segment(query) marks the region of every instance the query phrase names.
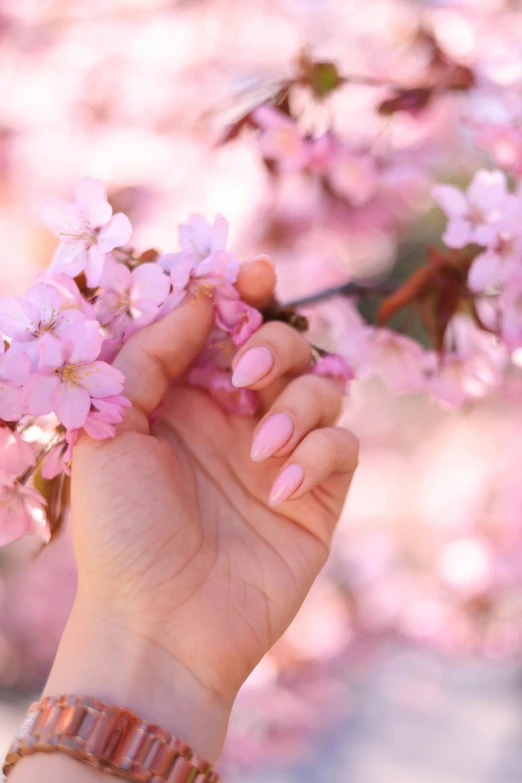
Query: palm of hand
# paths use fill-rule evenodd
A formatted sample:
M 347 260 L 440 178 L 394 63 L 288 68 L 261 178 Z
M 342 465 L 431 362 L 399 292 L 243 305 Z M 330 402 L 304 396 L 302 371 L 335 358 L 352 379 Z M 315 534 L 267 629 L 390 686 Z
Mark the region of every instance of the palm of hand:
M 320 487 L 300 499 L 275 510 L 268 505 L 268 492 L 284 459 L 255 464 L 248 458 L 256 419 L 226 414 L 212 399 L 198 389 L 172 388 L 151 436 L 128 431 L 115 440 L 82 448 L 82 463 L 75 489 L 82 495 L 75 506 L 89 509 L 89 519 L 79 520 L 78 528 L 92 539 L 87 546 L 77 545 L 81 579 L 87 580 L 89 595 L 111 596 L 115 610 L 119 605 L 129 624 L 148 622 L 152 635 L 206 685 L 217 689 L 225 681 L 234 690 L 280 635 L 295 614 L 327 554 L 329 532 L 339 512 L 340 501 Z
M 293 618 L 325 559 L 330 539 L 356 465 L 357 440 L 345 430 L 332 429 L 341 403 L 341 387 L 330 379 L 301 374 L 309 362 L 310 349 L 305 339 L 285 324 L 265 324 L 240 350 L 243 355 L 253 344 L 268 345 L 274 357 L 273 370 L 249 388 L 262 390 L 266 419 L 278 408 L 291 413 L 295 430 L 281 454 L 256 464 L 249 455 L 257 418 L 228 415 L 205 392 L 180 385 L 178 381 L 207 341 L 214 317 L 209 301 L 194 300 L 129 339 L 115 362 L 126 375 L 125 391 L 132 403 L 117 438 L 99 443 L 83 437 L 75 449 L 72 488 L 73 533 L 78 571 L 78 599 L 117 626 L 159 648 L 226 702 L 231 703 L 239 686 Z M 270 299 L 275 281 L 273 270 L 260 261 L 244 266 L 238 283 L 242 297 L 257 307 Z M 305 477 L 291 499 L 274 509 L 268 504 L 269 490 L 284 463 L 297 462 Z M 165 403 L 151 433 L 148 418 L 161 402 Z

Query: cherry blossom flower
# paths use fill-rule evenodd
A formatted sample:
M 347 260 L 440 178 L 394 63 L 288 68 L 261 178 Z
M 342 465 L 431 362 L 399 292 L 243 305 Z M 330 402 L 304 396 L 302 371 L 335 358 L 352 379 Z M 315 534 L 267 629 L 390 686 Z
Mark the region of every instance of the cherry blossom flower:
M 98 319 L 102 325 L 109 325 L 112 334 L 125 339 L 141 327 L 154 321 L 159 314 L 161 305 L 165 302 L 170 290 L 169 279 L 161 267 L 153 263 L 142 264 L 131 272 L 127 267 L 108 256 L 99 285 L 104 289 L 96 301 L 95 309 Z
M 263 323 L 263 317 L 260 312 L 242 301 L 236 289 L 229 285 L 221 285 L 215 301 L 217 326 L 229 333 L 235 345 L 240 346 L 244 344 L 252 334 L 256 332 Z
M 506 175 L 500 170 L 491 171 L 479 170 L 474 176 L 465 193 L 451 185 L 438 185 L 432 189 L 432 195 L 450 220 L 442 239 L 449 248 L 462 248 L 469 244 L 476 244 L 487 247 L 491 246 L 499 237 L 503 229 L 520 207 L 518 198 L 508 192 Z
M 43 335 L 50 334 L 59 339 L 63 338 L 71 327 L 84 319 L 84 312 L 70 295 L 64 297 L 57 284 L 40 281 L 31 286 L 24 297 L 7 296 L 0 298 L 0 329 L 4 334 L 13 339 L 15 345 L 27 354 L 35 368 L 38 360 L 39 352 L 39 341 Z
M 239 271 L 239 264 L 233 255 L 225 250 L 229 226 L 221 215 L 217 215 L 213 227 L 200 215 L 191 215 L 188 224 L 180 226 L 180 237 L 181 251 L 160 256 L 156 261 L 165 271 L 169 272 L 173 289 L 159 315 L 165 315 L 176 307 L 189 295 L 213 297 L 217 287 L 225 283 L 235 284 Z
M 312 365 L 310 372 L 312 374 L 325 377 L 329 377 L 340 380 L 344 383 L 345 393 L 348 391 L 350 381 L 354 379 L 355 375 L 354 371 L 348 364 L 343 357 L 337 354 L 330 354 L 323 357 L 318 361 Z
M 191 261 L 193 266 L 206 259 L 213 253 L 226 250 L 229 228 L 228 223 L 222 215 L 216 215 L 212 226 L 201 214 L 190 214 L 188 222 L 179 226 L 179 239 L 181 250 L 176 253 L 171 253 L 162 256 L 156 260 L 167 272 L 171 272 L 174 267 L 181 261 Z
M 0 431 L 0 546 L 4 546 L 26 535 L 45 528 L 45 500 L 36 489 L 22 485 L 17 479 L 35 464 L 35 456 L 32 447 L 22 439 L 19 433 L 12 431 L 4 426 Z
M 477 256 L 474 260 L 469 271 L 467 281 L 469 287 L 472 291 L 480 293 L 502 282 L 505 278 L 515 274 L 520 267 L 520 261 L 522 257 L 522 233 L 508 238 L 500 236 L 493 245 Z
M 94 439 L 99 440 L 115 436 L 116 432 L 115 424 L 120 423 L 124 417 L 124 408 L 131 406 L 130 400 L 121 395 L 117 395 L 103 398 L 95 398 L 91 400 L 92 409 L 87 416 L 83 426 L 88 435 Z
M 353 332 L 350 339 L 345 345 L 349 362 L 354 368 L 358 376 L 373 374 L 379 375 L 389 388 L 395 391 L 406 392 L 419 391 L 425 387 L 425 380 L 423 367 L 424 355 L 423 349 L 416 341 L 388 329 L 381 328 L 364 327 Z
M 24 411 L 22 389 L 22 385 L 29 375 L 30 371 L 30 359 L 22 353 L 11 350 L 5 351 L 4 342 L 0 335 L 0 419 L 7 421 L 17 421 L 22 415 Z
M 235 414 L 249 416 L 255 415 L 259 404 L 258 394 L 250 389 L 238 389 L 232 383 L 232 372 L 210 368 L 195 367 L 189 372 L 188 379 L 190 385 L 206 390 L 220 405 L 226 411 Z
M 263 104 L 252 113 L 252 118 L 261 131 L 258 140 L 259 149 L 263 157 L 268 160 L 276 161 L 280 170 L 285 173 L 303 170 L 311 160 L 311 147 L 307 141 L 303 139 L 295 122 L 289 116 L 267 104 Z
M 91 408 L 92 400 L 120 394 L 123 388 L 124 378 L 120 371 L 101 361 L 97 361 L 102 345 L 103 339 L 97 321 L 83 321 L 69 330 L 65 339 L 61 341 L 49 334 L 44 336 L 41 341 L 38 372 L 32 374 L 24 385 L 24 390 L 28 412 L 38 415 L 54 412 L 67 429 L 82 428 Z
M 172 286 L 172 293 L 168 296 L 164 306 L 160 311 L 160 315 L 165 315 L 180 304 L 189 296 L 199 297 L 203 296 L 213 298 L 217 288 L 223 284 L 235 282 L 239 271 L 239 265 L 236 259 L 226 251 L 213 251 L 205 260 L 197 263 L 190 259 L 179 259 L 172 267 L 170 274 L 170 279 Z M 167 257 L 165 256 L 159 260 L 160 264 Z
M 78 182 L 75 204 L 58 199 L 50 199 L 44 203 L 41 215 L 44 223 L 62 240 L 51 264 L 51 271 L 62 272 L 74 278 L 81 272 L 85 272 L 88 286 L 94 287 L 98 285 L 103 269 L 106 256 L 111 251 L 128 243 L 131 237 L 132 229 L 129 219 L 122 213 L 112 215 L 112 206 L 108 203 L 105 187 L 101 180 L 90 177 L 84 177 Z

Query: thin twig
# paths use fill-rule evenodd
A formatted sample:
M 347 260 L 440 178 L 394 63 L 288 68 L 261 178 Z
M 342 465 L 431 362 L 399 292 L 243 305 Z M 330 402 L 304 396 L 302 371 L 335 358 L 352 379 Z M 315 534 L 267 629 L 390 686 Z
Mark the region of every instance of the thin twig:
M 332 298 L 341 296 L 346 297 L 354 297 L 385 296 L 393 292 L 398 286 L 397 282 L 386 282 L 374 284 L 366 284 L 348 283 L 321 291 L 284 304 L 284 308 L 297 308 L 316 303 Z

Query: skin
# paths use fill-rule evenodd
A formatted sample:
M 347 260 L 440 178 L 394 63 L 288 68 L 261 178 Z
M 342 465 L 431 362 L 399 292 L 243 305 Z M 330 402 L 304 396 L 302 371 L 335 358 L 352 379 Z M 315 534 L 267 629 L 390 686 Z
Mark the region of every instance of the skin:
M 165 319 L 142 330 L 128 342 L 115 363 L 126 375 L 125 393 L 133 403 L 115 440 L 97 442 L 83 437 L 75 450 L 72 489 L 73 532 L 79 579 L 78 594 L 45 693 L 54 695 L 65 692 L 90 695 L 132 710 L 176 734 L 213 763 L 219 758 L 235 696 L 242 683 L 291 622 L 327 556 L 333 532 L 357 463 L 357 440 L 349 432 L 333 427 L 340 411 L 342 391 L 337 381 L 303 374 L 311 358 L 307 340 L 283 323 L 265 324 L 241 349 L 235 363 L 251 346 L 269 347 L 275 360 L 271 372 L 248 388 L 260 391 L 263 408 L 257 417 L 239 417 L 224 412 L 204 391 L 185 387 L 180 378 L 206 341 L 213 320 L 210 302 L 203 298 L 188 302 Z M 58 754 L 25 758 L 12 773 L 11 782 L 75 780 L 79 783 L 100 780 L 100 774 Z M 290 414 L 295 424 L 294 434 L 276 455 L 256 464 L 249 457 L 253 437 L 263 421 L 280 410 Z M 238 284 L 242 297 L 257 307 L 270 299 L 275 282 L 274 270 L 266 260 L 244 265 Z M 274 508 L 268 501 L 270 490 L 282 468 L 295 463 L 304 467 L 304 481 L 291 498 Z M 148 417 L 164 398 L 164 405 L 151 429 Z

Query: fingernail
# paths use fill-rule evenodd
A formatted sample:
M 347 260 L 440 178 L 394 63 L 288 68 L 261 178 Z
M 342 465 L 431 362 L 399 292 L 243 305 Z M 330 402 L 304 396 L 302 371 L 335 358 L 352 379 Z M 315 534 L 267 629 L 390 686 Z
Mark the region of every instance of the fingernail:
M 284 502 L 290 498 L 296 491 L 302 483 L 304 479 L 304 469 L 299 465 L 294 463 L 288 466 L 280 473 L 275 482 L 270 493 L 269 500 L 270 505 L 275 506 Z
M 252 262 L 263 262 L 267 264 L 273 268 L 275 268 L 275 263 L 271 256 L 267 254 L 259 254 L 252 259 Z
M 294 422 L 290 415 L 281 412 L 272 415 L 265 421 L 257 433 L 253 441 L 250 455 L 253 462 L 259 462 L 273 455 L 287 443 L 293 433 L 295 427 Z
M 268 348 L 261 346 L 256 346 L 251 348 L 240 358 L 236 367 L 233 373 L 232 380 L 233 385 L 240 388 L 248 386 L 256 382 L 265 376 L 272 368 L 274 363 L 274 359 L 272 353 Z

